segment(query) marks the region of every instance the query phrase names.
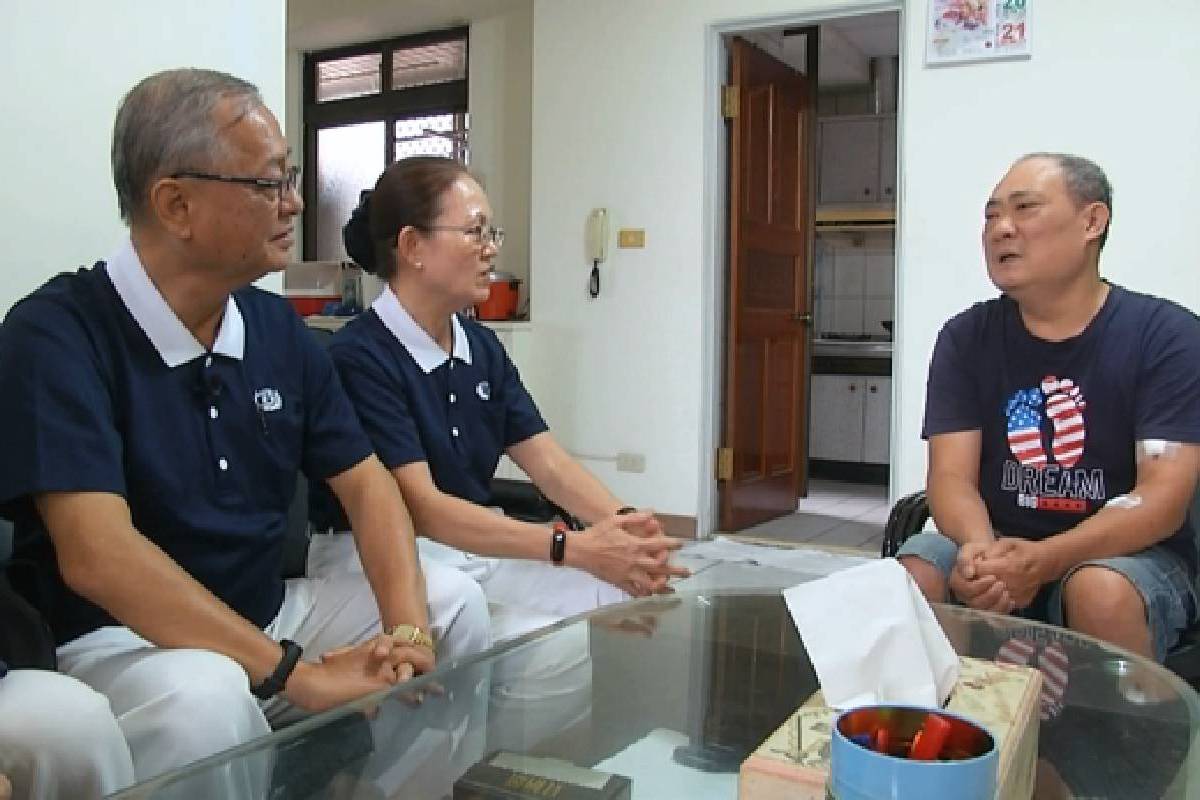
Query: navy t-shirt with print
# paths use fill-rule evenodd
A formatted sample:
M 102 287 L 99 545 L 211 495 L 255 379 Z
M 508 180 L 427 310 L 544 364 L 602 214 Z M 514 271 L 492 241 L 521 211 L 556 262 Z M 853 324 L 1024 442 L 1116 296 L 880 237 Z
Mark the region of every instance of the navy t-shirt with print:
M 491 497 L 490 483 L 504 450 L 548 429 L 517 371 L 494 332 L 473 320 L 458 318 L 470 346 L 470 364 L 453 356 L 427 374 L 372 308 L 347 324 L 333 336 L 329 350 L 347 392 L 380 459 L 389 470 L 415 462 L 426 461 L 436 486 L 443 492 L 479 504 L 487 504 Z M 325 487 L 314 486 L 310 496 L 310 516 L 317 529 L 345 530 L 349 527 L 341 508 Z
M 31 499 L 43 492 L 104 492 L 122 496 L 128 502 L 134 526 L 226 604 L 261 628 L 270 623 L 282 602 L 281 555 L 288 507 L 296 489 L 298 469 L 313 478 L 329 478 L 362 461 L 372 452 L 325 352 L 282 298 L 250 287 L 233 294 L 244 323 L 243 359 L 213 353 L 169 368 L 116 292 L 103 264 L 55 278 L 13 307 L 0 330 L 0 417 L 5 421 L 4 447 L 0 457 L 0 511 L 16 523 L 14 558 L 35 566 L 19 588 L 47 618 L 59 644 L 115 621 L 105 611 L 72 592 L 61 579 L 51 543 Z
M 1006 296 L 978 304 L 950 320 L 939 334 L 929 372 L 923 437 L 966 430 L 982 431 L 982 451 L 979 487 L 994 529 L 1002 534 L 1037 540 L 1073 527 L 1113 498 L 1130 492 L 1136 481 L 1135 443 L 1146 439 L 1200 444 L 1200 320 L 1189 311 L 1169 301 L 1113 286 L 1101 310 L 1080 335 L 1057 343 L 1038 339 L 1026 330 L 1015 302 Z M 1197 566 L 1197 541 L 1190 521 L 1163 543 L 1186 560 L 1194 576 Z

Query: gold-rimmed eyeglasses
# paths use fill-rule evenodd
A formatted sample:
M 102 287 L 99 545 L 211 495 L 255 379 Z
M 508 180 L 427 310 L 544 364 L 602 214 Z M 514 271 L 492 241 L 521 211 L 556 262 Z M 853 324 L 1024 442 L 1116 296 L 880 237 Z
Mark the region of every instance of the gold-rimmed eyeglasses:
M 489 244 L 499 249 L 502 245 L 505 237 L 505 229 L 491 225 L 476 224 L 472 226 L 420 226 L 422 230 L 433 231 L 456 231 L 462 233 L 475 243 L 481 246 Z

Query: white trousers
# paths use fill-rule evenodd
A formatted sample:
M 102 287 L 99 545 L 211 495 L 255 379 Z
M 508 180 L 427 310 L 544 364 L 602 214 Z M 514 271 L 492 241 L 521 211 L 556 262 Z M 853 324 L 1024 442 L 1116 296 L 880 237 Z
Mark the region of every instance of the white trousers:
M 13 670 L 0 680 L 0 773 L 8 777 L 13 786 L 15 800 L 49 800 L 53 798 L 96 798 L 129 785 L 135 778 L 130 752 L 106 697 L 73 678 L 55 672 L 36 670 Z
M 422 564 L 453 567 L 469 577 L 481 587 L 493 614 L 492 635 L 494 641 L 502 642 L 573 615 L 630 599 L 630 594 L 579 569 L 535 561 L 478 556 L 461 551 L 424 537 L 418 537 L 417 545 Z M 309 578 L 362 573 L 362 567 L 351 535 L 346 533 L 312 535 L 308 556 L 306 574 Z M 431 604 L 435 603 L 433 591 L 430 587 Z
M 124 627 L 105 627 L 78 638 L 57 649 L 60 669 L 107 697 L 132 756 L 135 780 L 140 781 L 268 734 L 271 729 L 306 716 L 279 695 L 264 703 L 252 696 L 244 669 L 228 657 L 207 650 L 158 648 Z M 264 632 L 273 639 L 291 639 L 304 648 L 306 660 L 316 660 L 324 651 L 369 639 L 382 629 L 378 608 L 369 586 L 362 576 L 344 575 L 288 580 L 282 608 Z M 491 646 L 486 602 L 478 586 L 454 570 L 431 563 L 424 571 L 428 587 L 437 589 L 438 602 L 430 602 L 430 625 L 439 643 L 439 659 L 455 659 Z M 187 795 L 219 797 L 262 797 L 266 792 L 270 759 L 242 759 L 206 774 L 207 784 L 189 783 Z
M 510 651 L 492 665 L 488 717 L 487 748 L 523 751 L 585 720 L 590 715 L 592 674 L 587 624 L 571 626 L 535 642 Z M 481 586 L 491 612 L 492 640 L 502 642 L 561 621 L 565 618 L 631 598 L 626 592 L 581 570 L 533 561 L 475 556 L 421 536 L 416 542 L 422 562 L 428 567 L 436 564 L 456 569 Z M 353 574 L 362 575 L 362 567 L 350 533 L 314 535 L 310 545 L 306 574 L 311 577 Z M 431 603 L 437 602 L 431 587 Z

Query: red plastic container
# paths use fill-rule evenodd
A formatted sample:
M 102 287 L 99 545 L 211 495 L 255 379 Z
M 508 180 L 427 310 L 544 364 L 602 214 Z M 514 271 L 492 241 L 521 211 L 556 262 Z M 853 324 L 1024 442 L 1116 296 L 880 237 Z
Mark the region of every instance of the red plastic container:
M 287 292 L 286 298 L 300 316 L 304 317 L 321 313 L 328 303 L 336 303 L 341 301 L 341 295 L 324 292 L 307 293 L 303 292 Z
M 510 273 L 498 272 L 491 274 L 491 281 L 488 299 L 475 306 L 477 318 L 482 320 L 497 321 L 507 320 L 515 317 L 517 312 L 519 299 L 519 292 L 521 281 Z

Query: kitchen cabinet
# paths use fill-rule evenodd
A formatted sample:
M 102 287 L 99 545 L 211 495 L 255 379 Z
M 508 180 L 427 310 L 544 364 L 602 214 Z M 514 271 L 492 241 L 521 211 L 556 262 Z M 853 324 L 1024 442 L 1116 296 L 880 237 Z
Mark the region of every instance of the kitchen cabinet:
M 896 163 L 896 119 L 894 115 L 828 117 L 819 119 L 818 166 L 818 204 L 891 204 L 895 203 Z
M 888 464 L 890 453 L 890 419 L 891 379 L 884 377 L 861 378 L 864 388 L 863 449 L 862 461 L 877 464 Z
M 809 458 L 822 460 L 884 464 L 889 464 L 891 378 L 886 377 L 851 375 L 818 375 L 812 375 L 810 386 L 810 407 Z
M 896 135 L 897 123 L 895 115 L 880 117 L 879 170 L 880 200 L 885 203 L 892 204 L 896 203 L 897 155 L 897 139 Z

